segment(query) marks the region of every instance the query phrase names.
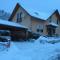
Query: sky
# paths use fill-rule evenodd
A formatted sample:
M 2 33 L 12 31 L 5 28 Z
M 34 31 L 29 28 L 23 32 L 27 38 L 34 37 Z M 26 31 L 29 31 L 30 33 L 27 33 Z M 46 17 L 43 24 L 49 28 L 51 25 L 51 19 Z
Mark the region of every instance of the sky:
M 45 13 L 49 13 L 50 11 L 58 9 L 60 13 L 60 0 L 1 0 L 0 3 L 0 10 L 5 10 L 7 12 L 12 13 L 13 10 L 17 2 L 21 3 L 23 5 L 28 9 L 36 10 L 37 11 Z

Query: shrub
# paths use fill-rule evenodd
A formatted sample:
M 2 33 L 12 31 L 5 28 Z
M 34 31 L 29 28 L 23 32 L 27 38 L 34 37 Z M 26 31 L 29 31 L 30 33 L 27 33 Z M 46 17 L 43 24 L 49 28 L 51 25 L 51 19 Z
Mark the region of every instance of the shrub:
M 51 41 L 47 41 L 47 42 L 52 44 L 59 43 L 60 41 L 60 40 L 53 40 Z

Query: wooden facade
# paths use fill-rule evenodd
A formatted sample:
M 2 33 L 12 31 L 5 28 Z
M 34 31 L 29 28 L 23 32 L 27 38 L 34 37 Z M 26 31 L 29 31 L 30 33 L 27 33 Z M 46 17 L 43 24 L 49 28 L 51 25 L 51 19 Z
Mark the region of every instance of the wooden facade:
M 26 33 L 27 29 L 25 28 L 21 28 L 23 27 L 19 28 L 21 27 L 12 26 L 1 24 L 0 25 L 0 30 L 6 30 L 10 31 L 10 36 L 12 37 L 12 41 L 16 40 L 14 41 L 16 41 L 20 39 L 26 39 Z

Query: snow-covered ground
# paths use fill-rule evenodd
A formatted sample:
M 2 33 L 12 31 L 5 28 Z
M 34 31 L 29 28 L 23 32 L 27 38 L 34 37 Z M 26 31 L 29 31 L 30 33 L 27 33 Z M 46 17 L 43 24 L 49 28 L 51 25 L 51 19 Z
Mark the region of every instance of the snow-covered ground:
M 52 44 L 49 43 L 43 44 L 38 41 L 34 41 L 36 42 L 11 42 L 11 44 L 10 48 L 6 48 L 2 46 L 2 47 L 0 45 L 1 48 L 0 49 L 3 48 L 6 49 L 1 51 L 0 52 L 0 60 L 53 60 L 54 58 L 54 60 L 59 57 L 60 56 L 60 43 Z M 57 57 L 57 56 L 58 56 L 58 57 Z
M 40 36 L 37 40 L 37 42 L 44 43 L 49 43 L 53 44 L 58 43 L 60 42 L 60 37 L 50 37 L 44 36 Z

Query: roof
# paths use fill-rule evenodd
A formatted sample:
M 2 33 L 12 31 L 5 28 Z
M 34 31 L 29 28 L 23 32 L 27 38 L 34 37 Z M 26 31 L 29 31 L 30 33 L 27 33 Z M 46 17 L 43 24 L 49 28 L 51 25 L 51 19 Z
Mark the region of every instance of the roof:
M 50 13 L 50 14 L 47 19 L 47 20 L 52 16 L 55 14 L 56 14 L 57 18 L 60 19 L 60 17 L 58 9 L 55 10 L 51 12 L 53 13 Z
M 42 18 L 41 19 L 42 15 L 44 15 L 44 18 L 46 18 L 46 15 L 42 14 L 41 12 L 41 14 L 36 11 L 26 8 L 21 4 L 19 3 L 17 3 L 9 19 L 9 20 L 13 20 L 12 19 L 17 11 L 19 7 L 23 8 L 23 9 L 26 13 L 32 17 L 42 20 L 46 20 Z
M 22 28 L 26 28 L 26 29 L 28 28 L 24 26 L 17 23 L 5 20 L 0 19 L 0 25 L 5 25 L 15 27 Z
M 48 15 L 48 14 L 41 12 L 33 10 L 31 10 L 27 12 L 33 17 L 41 20 L 46 20 L 46 19 Z
M 29 9 L 22 4 L 21 3 L 17 3 L 9 19 L 9 20 L 13 20 L 12 19 L 14 16 L 19 7 L 23 8 L 23 10 L 27 13 L 29 13 L 27 14 L 34 18 L 36 18 L 42 20 L 46 20 L 51 16 L 56 13 L 58 16 L 59 18 L 60 16 L 58 10 L 56 9 L 52 11 L 49 12 L 51 13 L 45 13 L 38 11 L 30 9 Z

